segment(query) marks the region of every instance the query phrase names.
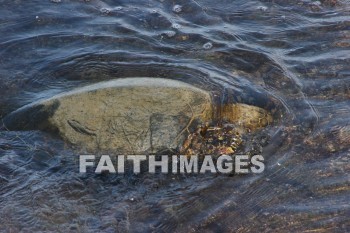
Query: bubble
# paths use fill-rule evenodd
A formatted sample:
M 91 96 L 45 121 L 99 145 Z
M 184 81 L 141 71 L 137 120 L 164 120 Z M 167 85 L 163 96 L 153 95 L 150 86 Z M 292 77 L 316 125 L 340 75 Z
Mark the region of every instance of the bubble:
M 51 2 L 56 3 L 60 3 L 62 1 L 60 0 L 51 0 Z
M 120 6 L 119 6 L 115 8 L 117 11 L 121 11 L 123 8 Z
M 182 6 L 180 5 L 176 5 L 173 7 L 173 11 L 177 13 L 180 13 L 182 10 Z
M 175 22 L 172 26 L 172 28 L 176 29 L 180 29 L 181 27 L 182 26 L 176 23 Z
M 153 15 L 154 14 L 158 13 L 158 11 L 154 9 L 155 10 L 152 10 Z
M 212 48 L 213 46 L 214 45 L 210 42 L 208 42 L 204 44 L 203 47 L 204 49 L 208 50 Z

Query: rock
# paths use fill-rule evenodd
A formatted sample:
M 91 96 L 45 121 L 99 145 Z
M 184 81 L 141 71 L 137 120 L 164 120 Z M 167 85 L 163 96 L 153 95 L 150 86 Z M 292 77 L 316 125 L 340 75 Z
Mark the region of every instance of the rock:
M 69 142 L 87 150 L 92 151 L 136 154 L 143 153 L 153 153 L 169 149 L 175 149 L 182 145 L 190 131 L 200 124 L 211 120 L 215 114 L 210 93 L 185 83 L 173 80 L 154 78 L 124 78 L 100 83 L 84 87 L 38 102 L 25 106 L 10 114 L 3 119 L 4 127 L 9 130 L 25 130 L 38 129 L 58 132 L 60 136 Z M 243 104 L 223 105 L 221 116 L 240 125 L 254 129 L 267 125 L 272 119 L 266 111 L 260 108 Z
M 184 139 L 184 130 L 196 120 L 208 120 L 212 111 L 210 94 L 189 84 L 177 81 L 163 79 L 141 78 L 127 78 L 104 82 L 77 89 L 22 108 L 5 117 L 4 122 L 5 127 L 11 130 L 36 129 L 57 130 L 62 137 L 71 143 L 92 151 L 98 150 L 102 151 L 113 150 L 122 153 L 136 153 L 154 152 L 164 149 L 176 148 L 179 143 Z

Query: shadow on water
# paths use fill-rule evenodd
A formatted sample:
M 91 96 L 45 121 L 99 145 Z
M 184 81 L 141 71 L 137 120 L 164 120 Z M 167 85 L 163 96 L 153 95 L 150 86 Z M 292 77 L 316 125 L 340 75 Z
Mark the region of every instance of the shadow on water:
M 111 175 L 79 174 L 77 156 L 73 149 L 56 136 L 39 131 L 0 131 L 0 230 L 6 232 L 28 231 L 105 232 L 125 231 L 230 232 L 308 231 L 344 232 L 350 230 L 350 192 L 349 188 L 350 160 L 350 107 L 349 100 L 350 58 L 349 54 L 350 24 L 349 18 L 350 6 L 348 1 L 208 1 L 204 0 L 190 1 L 102 1 L 98 0 L 18 1 L 0 1 L 0 83 L 1 87 L 0 118 L 22 106 L 85 85 L 117 78 L 142 76 L 180 80 L 210 91 L 222 102 L 238 102 L 256 105 L 272 111 L 277 122 L 266 130 L 271 138 L 269 144 L 263 148 L 266 168 L 262 174 L 233 176 L 209 175 Z

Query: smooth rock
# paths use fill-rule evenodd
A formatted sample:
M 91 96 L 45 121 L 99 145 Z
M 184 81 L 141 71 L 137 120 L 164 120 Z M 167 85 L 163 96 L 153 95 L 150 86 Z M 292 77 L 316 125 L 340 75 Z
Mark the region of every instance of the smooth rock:
M 94 84 L 55 96 L 49 99 L 27 105 L 6 116 L 3 120 L 4 128 L 10 130 L 30 130 L 37 129 L 57 132 L 64 139 L 80 148 L 93 152 L 108 152 L 133 154 L 148 153 L 155 153 L 164 150 L 179 148 L 183 143 L 190 132 L 199 124 L 216 119 L 218 108 L 220 118 L 251 130 L 264 127 L 272 122 L 272 117 L 267 111 L 261 108 L 244 104 L 229 104 L 214 108 L 210 93 L 186 83 L 167 79 L 153 78 L 125 78 Z
M 25 106 L 5 117 L 4 122 L 5 127 L 10 130 L 37 129 L 44 129 L 57 130 L 62 137 L 71 143 L 91 151 L 107 151 L 112 150 L 121 153 L 153 153 L 165 149 L 174 149 L 184 140 L 186 128 L 196 121 L 204 121 L 210 119 L 212 111 L 211 106 L 211 98 L 209 93 L 186 83 L 165 79 L 141 78 L 125 78 L 99 83 L 74 90 L 51 98 L 47 100 Z

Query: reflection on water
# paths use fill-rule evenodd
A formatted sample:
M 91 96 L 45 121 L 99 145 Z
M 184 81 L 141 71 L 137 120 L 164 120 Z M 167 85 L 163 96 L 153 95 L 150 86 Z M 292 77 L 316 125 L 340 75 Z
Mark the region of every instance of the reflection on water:
M 271 110 L 279 121 L 268 129 L 272 141 L 262 150 L 268 167 L 263 174 L 228 177 L 224 176 L 126 175 L 121 176 L 78 174 L 77 154 L 57 136 L 38 131 L 0 131 L 0 230 L 5 232 L 32 231 L 96 232 L 135 231 L 201 231 L 205 229 L 216 232 L 239 231 L 314 231 L 343 232 L 349 230 L 350 202 L 349 178 L 350 170 L 350 103 L 350 66 L 350 3 L 346 1 L 327 0 L 319 1 L 208 1 L 204 0 L 188 1 L 123 1 L 96 0 L 84 1 L 73 0 L 51 1 L 5 1 L 0 3 L 0 82 L 1 86 L 0 111 L 1 118 L 10 112 L 24 105 L 83 85 L 120 77 L 161 77 L 185 81 L 213 92 L 221 102 L 233 101 L 256 105 Z

